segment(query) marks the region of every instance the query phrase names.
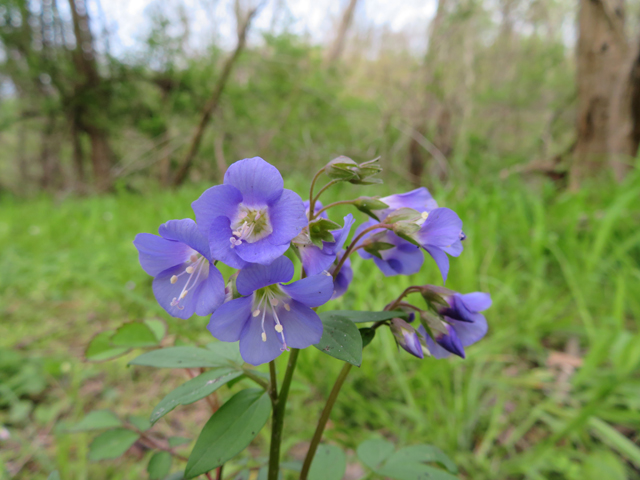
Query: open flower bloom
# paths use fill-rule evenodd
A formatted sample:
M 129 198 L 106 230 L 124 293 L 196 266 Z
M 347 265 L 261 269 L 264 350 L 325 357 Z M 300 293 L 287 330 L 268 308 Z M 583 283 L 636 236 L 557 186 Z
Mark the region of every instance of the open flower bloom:
M 300 197 L 292 191 L 283 188 L 283 180 L 278 170 L 258 157 L 238 161 L 229 167 L 224 178 L 224 184 L 209 188 L 192 205 L 200 230 L 208 237 L 212 255 L 221 261 L 235 268 L 242 268 L 249 263 L 269 264 L 282 255 L 288 249 L 290 241 L 308 224 L 304 206 Z
M 439 324 L 430 324 L 434 337 L 430 337 L 423 325 L 418 330 L 425 339 L 428 349 L 434 357 L 439 359 L 447 357 L 452 353 L 465 359 L 464 348 L 475 343 L 485 336 L 488 328 L 486 318 L 480 312 L 489 308 L 492 302 L 489 294 L 478 292 L 466 294 L 455 294 L 445 298 L 449 306 L 440 308 L 439 312 L 443 317 L 444 321 Z
M 355 221 L 351 213 L 344 217 L 344 227 L 330 232 L 334 238 L 333 242 L 322 241 L 323 247 L 321 248 L 312 243 L 300 244 L 298 246 L 302 263 L 306 273 L 309 275 L 316 275 L 328 270 L 335 260 L 338 252 L 341 250 L 349 235 L 352 226 Z
M 353 271 L 351 267 L 351 262 L 349 258 L 347 258 L 341 268 L 334 280 L 334 290 L 331 299 L 335 299 L 338 298 L 346 293 L 354 275 Z M 345 252 L 345 250 L 343 250 L 337 254 L 335 263 L 330 266 L 328 271 L 332 276 L 335 271 L 337 264 L 341 259 Z
M 243 359 L 248 363 L 255 365 L 266 363 L 279 356 L 282 351 L 292 348 L 305 348 L 319 342 L 322 335 L 323 326 L 319 316 L 310 308 L 320 306 L 329 300 L 333 292 L 333 282 L 331 277 L 325 274 L 311 276 L 287 285 L 282 284 L 291 280 L 295 270 L 291 261 L 284 256 L 277 259 L 269 265 L 252 264 L 240 271 L 236 281 L 236 288 L 243 297 L 232 300 L 219 307 L 212 316 L 208 328 L 212 335 L 220 340 L 230 342 L 240 341 L 240 351 Z
M 406 275 L 417 273 L 420 269 L 424 260 L 424 256 L 419 247 L 400 237 L 391 231 L 386 230 L 383 234 L 377 241 L 387 243 L 393 245 L 393 247 L 379 252 L 381 258 L 367 252 L 363 249 L 358 249 L 358 254 L 364 259 L 372 259 L 385 276 L 392 276 L 401 274 Z M 369 220 L 357 228 L 355 235 L 356 236 L 365 229 L 378 223 L 373 220 Z M 370 236 L 377 233 L 375 230 L 365 235 L 359 243 L 359 245 L 367 241 Z
M 454 211 L 447 208 L 437 208 L 429 212 L 423 212 L 420 228 L 412 237 L 432 256 L 438 267 L 445 282 L 449 271 L 449 260 L 447 254 L 456 257 L 464 250 L 461 241 L 463 237 L 462 228 L 462 221 Z
M 159 227 L 159 236 L 146 233 L 137 234 L 134 244 L 138 250 L 140 263 L 145 272 L 154 277 L 153 284 L 153 292 L 159 304 L 171 315 L 178 318 L 187 319 L 195 313 L 202 316 L 209 315 L 225 300 L 225 287 L 223 277 L 217 268 L 210 263 L 212 259 L 207 239 L 202 235 L 194 221 L 190 219 L 168 221 Z

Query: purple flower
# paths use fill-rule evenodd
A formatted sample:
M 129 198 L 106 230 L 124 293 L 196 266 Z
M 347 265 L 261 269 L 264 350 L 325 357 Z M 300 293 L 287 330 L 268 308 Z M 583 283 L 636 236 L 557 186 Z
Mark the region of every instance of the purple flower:
M 404 193 L 391 195 L 379 199 L 390 207 L 387 209 L 375 211 L 375 212 L 382 221 L 390 212 L 402 208 L 412 208 L 420 213 L 427 212 L 439 207 L 436 201 L 425 187 L 420 187 L 420 188 Z
M 318 210 L 319 211 L 323 208 L 323 204 L 319 201 L 315 201 L 314 212 L 314 217 L 315 215 L 317 217 Z M 310 200 L 306 200 L 303 202 L 305 209 L 305 214 L 309 219 L 309 214 L 310 210 L 309 208 L 310 204 Z M 328 217 L 326 211 L 323 211 L 318 217 L 323 218 L 327 219 Z
M 329 300 L 333 292 L 332 278 L 325 274 L 313 276 L 286 285 L 282 284 L 291 280 L 294 273 L 294 267 L 291 261 L 283 255 L 268 265 L 252 264 L 240 270 L 236 282 L 236 288 L 243 297 L 232 300 L 219 307 L 211 317 L 208 328 L 212 335 L 220 340 L 230 342 L 240 341 L 240 351 L 243 359 L 254 366 L 269 362 L 289 348 L 305 348 L 319 342 L 322 335 L 323 326 L 319 316 L 310 308 L 320 306 Z
M 406 240 L 401 238 L 393 232 L 387 230 L 383 232 L 382 236 L 376 240 L 393 245 L 395 247 L 379 251 L 381 259 L 360 248 L 357 253 L 364 259 L 372 259 L 385 276 L 404 275 L 408 275 L 416 273 L 420 270 L 424 260 L 423 254 L 417 246 Z M 373 220 L 369 221 L 359 226 L 355 234 L 356 237 L 365 229 L 378 223 Z M 373 234 L 378 233 L 374 231 L 365 235 L 362 240 L 363 243 Z
M 133 242 L 138 250 L 140 263 L 145 272 L 154 277 L 153 284 L 153 292 L 159 304 L 172 316 L 184 319 L 191 317 L 195 313 L 202 316 L 211 314 L 224 301 L 225 289 L 223 277 L 217 268 L 210 263 L 212 259 L 206 238 L 202 235 L 194 221 L 190 219 L 168 221 L 159 227 L 159 236 L 146 233 L 138 234 Z
M 424 358 L 424 349 L 418 332 L 408 323 L 399 318 L 394 318 L 390 324 L 390 328 L 399 346 L 409 353 L 419 358 Z
M 317 275 L 330 268 L 331 264 L 335 261 L 337 253 L 341 250 L 348 237 L 352 226 L 355 221 L 351 213 L 344 217 L 344 227 L 330 232 L 334 238 L 333 242 L 322 241 L 324 247 L 320 248 L 312 243 L 306 244 L 299 244 L 298 247 L 305 272 L 309 275 Z
M 208 237 L 212 256 L 235 268 L 242 268 L 249 263 L 269 264 L 282 255 L 288 249 L 290 241 L 307 225 L 304 206 L 300 197 L 292 191 L 283 188 L 283 179 L 276 168 L 258 157 L 238 161 L 229 167 L 224 178 L 224 184 L 209 188 L 192 204 L 200 230 Z
M 435 338 L 430 337 L 424 326 L 420 326 L 418 330 L 425 339 L 428 348 L 432 355 L 438 359 L 447 357 L 452 353 L 465 359 L 464 348 L 475 343 L 485 336 L 488 328 L 486 318 L 480 312 L 489 308 L 492 302 L 489 294 L 478 292 L 466 294 L 456 293 L 445 298 L 449 306 L 438 308 L 445 321 L 438 324 L 429 324 Z
M 334 290 L 331 299 L 336 299 L 343 295 L 347 290 L 353 278 L 353 271 L 351 267 L 351 263 L 349 258 L 347 258 L 334 280 Z M 338 262 L 340 261 L 346 250 L 343 250 L 337 254 L 335 263 L 329 268 L 328 272 L 333 275 Z
M 421 217 L 425 220 L 421 223 L 419 231 L 411 236 L 434 258 L 445 282 L 449 271 L 449 261 L 447 254 L 456 257 L 464 250 L 461 241 L 463 237 L 462 228 L 462 222 L 458 215 L 453 211 L 447 208 L 437 208 L 429 212 L 424 212 Z

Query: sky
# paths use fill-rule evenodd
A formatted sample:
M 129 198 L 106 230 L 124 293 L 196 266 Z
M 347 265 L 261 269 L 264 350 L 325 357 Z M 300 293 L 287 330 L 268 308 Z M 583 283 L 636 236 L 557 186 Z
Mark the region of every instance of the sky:
M 155 9 L 162 9 L 167 12 L 176 12 L 182 3 L 190 19 L 191 41 L 194 49 L 207 44 L 215 37 L 221 45 L 230 48 L 235 43 L 235 17 L 233 11 L 233 0 L 87 0 L 92 18 L 112 34 L 110 47 L 113 54 L 119 55 L 134 51 L 150 26 L 148 16 Z M 333 39 L 333 33 L 348 0 L 267 0 L 254 22 L 250 42 L 259 41 L 261 32 L 273 29 L 277 31 L 286 28 L 293 33 L 308 36 L 313 43 L 323 43 Z M 403 0 L 400 8 L 398 0 L 360 0 L 356 10 L 356 20 L 360 24 L 386 28 L 394 32 L 404 31 L 412 33 L 411 38 L 415 38 L 413 48 L 420 49 L 426 42 L 426 33 L 428 25 L 435 12 L 436 0 Z M 242 4 L 246 5 L 259 0 L 245 0 Z

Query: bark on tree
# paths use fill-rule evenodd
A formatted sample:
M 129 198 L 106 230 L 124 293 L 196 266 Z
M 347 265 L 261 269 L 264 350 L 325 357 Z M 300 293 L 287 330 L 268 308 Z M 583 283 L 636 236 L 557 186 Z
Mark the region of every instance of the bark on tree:
M 70 115 L 78 120 L 79 127 L 89 135 L 91 147 L 91 158 L 95 188 L 99 192 L 105 192 L 112 189 L 113 181 L 111 169 L 113 164 L 113 153 L 111 149 L 107 130 L 102 125 L 100 120 L 107 107 L 108 97 L 103 80 L 98 71 L 95 52 L 94 41 L 90 28 L 90 20 L 84 0 L 69 0 L 72 16 L 74 33 L 76 40 L 76 47 L 73 53 L 74 64 L 80 80 L 73 94 L 76 99 L 81 98 L 85 100 L 75 102 Z
M 613 90 L 612 86 L 617 83 L 626 55 L 626 42 L 624 34 L 624 8 L 623 0 L 580 0 L 579 22 L 579 35 L 577 47 L 577 81 L 578 101 L 577 124 L 577 140 L 570 175 L 570 189 L 577 190 L 583 178 L 600 170 L 607 165 L 609 146 L 610 124 Z
M 608 149 L 610 156 L 610 164 L 616 180 L 622 181 L 627 173 L 631 169 L 633 160 L 637 154 L 640 143 L 640 41 L 636 41 L 636 45 L 629 54 L 625 65 L 623 66 L 617 87 L 615 88 L 611 108 L 609 127 L 609 142 Z
M 331 64 L 336 62 L 341 56 L 345 46 L 347 33 L 352 23 L 353 18 L 356 6 L 357 6 L 358 0 L 349 0 L 349 3 L 343 13 L 337 33 L 327 55 L 327 63 Z
M 219 104 L 220 98 L 234 65 L 236 62 L 246 43 L 246 37 L 252 20 L 260 7 L 256 7 L 250 11 L 243 22 L 238 18 L 239 25 L 242 25 L 238 29 L 238 40 L 237 45 L 234 51 L 226 60 L 223 67 L 222 72 L 213 90 L 211 96 L 205 105 L 201 113 L 200 121 L 192 137 L 188 151 L 180 162 L 172 183 L 174 187 L 181 185 L 185 180 L 200 146 L 204 132 Z

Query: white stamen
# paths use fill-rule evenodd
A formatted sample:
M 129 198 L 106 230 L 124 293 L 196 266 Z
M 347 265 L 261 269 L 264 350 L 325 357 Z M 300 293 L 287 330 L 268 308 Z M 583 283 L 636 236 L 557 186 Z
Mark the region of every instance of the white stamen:
M 180 295 L 179 299 L 181 300 L 185 298 L 188 293 L 188 290 L 184 290 Z
M 173 275 L 170 280 L 171 284 L 175 284 L 178 280 L 178 276 L 174 275 Z
M 272 298 L 271 297 L 270 302 L 272 306 L 277 306 L 279 302 L 277 298 Z
M 264 342 L 268 341 L 267 340 L 266 332 L 263 331 L 261 335 L 262 341 Z
M 198 259 L 198 255 L 196 254 L 192 254 L 190 257 L 190 259 L 192 263 L 197 261 Z
M 283 326 L 281 324 L 277 324 L 276 326 L 275 324 L 275 328 L 276 332 L 281 333 L 283 332 Z
M 248 214 L 248 212 L 244 211 L 240 213 L 239 218 L 240 219 L 244 219 Z
M 429 213 L 427 212 L 422 212 L 421 217 L 426 220 L 428 217 Z
M 262 312 L 258 309 L 257 309 L 253 311 L 252 314 L 253 317 L 256 317 Z
M 284 303 L 284 306 L 285 310 L 290 311 L 290 305 L 288 303 Z
M 185 269 L 186 273 L 191 274 L 194 272 L 194 268 L 191 266 L 190 266 Z
M 255 220 L 259 220 L 261 216 L 261 212 L 258 212 L 255 216 Z

